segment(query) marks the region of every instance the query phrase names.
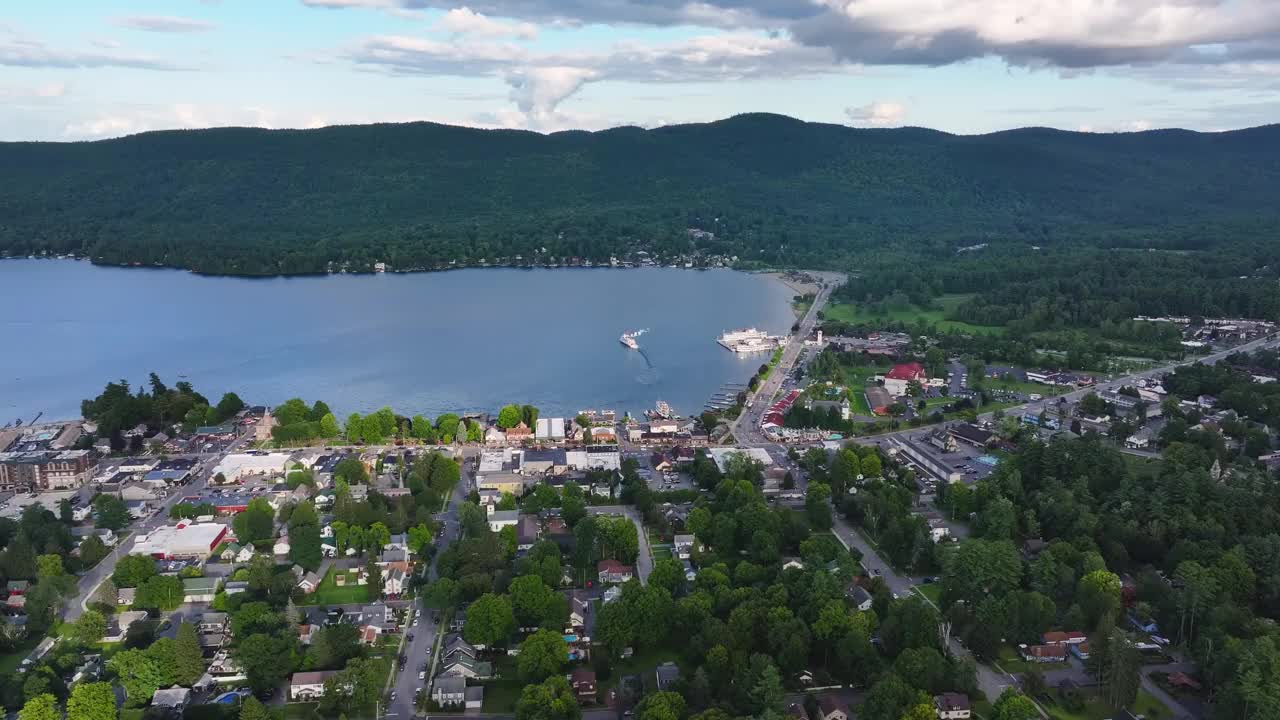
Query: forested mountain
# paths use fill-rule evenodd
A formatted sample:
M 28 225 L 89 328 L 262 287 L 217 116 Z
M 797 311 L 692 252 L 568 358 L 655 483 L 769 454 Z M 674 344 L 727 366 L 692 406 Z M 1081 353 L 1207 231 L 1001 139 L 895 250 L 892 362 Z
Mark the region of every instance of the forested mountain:
M 956 136 L 922 129 L 872 130 L 808 123 L 776 115 L 743 115 L 715 123 L 551 134 L 473 129 L 425 123 L 336 127 L 301 131 L 226 129 L 156 132 L 90 143 L 0 143 L 0 253 L 77 252 L 105 262 L 159 263 L 214 273 L 269 274 L 325 271 L 327 261 L 348 262 L 358 270 L 380 260 L 402 269 L 535 253 L 598 259 L 638 248 L 661 252 L 731 253 L 761 263 L 843 267 L 870 256 L 915 258 L 954 253 L 957 246 L 984 243 L 1200 249 L 1221 243 L 1273 239 L 1280 224 L 1280 125 L 1219 134 L 1167 131 L 1106 135 L 1028 129 L 978 136 Z M 690 227 L 715 233 L 691 241 Z

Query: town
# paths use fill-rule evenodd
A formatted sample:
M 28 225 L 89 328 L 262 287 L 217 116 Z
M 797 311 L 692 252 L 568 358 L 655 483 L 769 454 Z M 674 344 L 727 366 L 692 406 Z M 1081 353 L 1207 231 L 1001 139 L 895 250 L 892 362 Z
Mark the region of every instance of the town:
M 4 576 L 5 703 L 14 710 L 52 701 L 121 706 L 120 717 L 399 717 L 468 714 L 522 719 L 791 717 L 808 720 L 863 718 L 1204 717 L 1211 684 L 1236 698 L 1235 678 L 1204 664 L 1213 601 L 1265 613 L 1275 590 L 1255 585 L 1276 555 L 1250 549 L 1258 534 L 1226 548 L 1153 546 L 1145 534 L 1099 545 L 1097 523 L 1118 522 L 1131 509 L 1089 504 L 1157 482 L 1181 483 L 1177 503 L 1247 492 L 1276 481 L 1280 367 L 1274 326 L 1218 323 L 1211 334 L 1188 329 L 1193 359 L 1118 375 L 988 364 L 893 331 L 827 336 L 816 320 L 829 288 L 820 284 L 816 298 L 735 404 L 683 418 L 663 403 L 640 418 L 602 408 L 549 418 L 530 405 L 431 419 L 383 410 L 340 423 L 324 402 L 249 407 L 231 392 L 213 404 L 185 382 L 171 388 L 153 374 L 148 389 L 109 384 L 76 421 L 10 425 L 0 430 L 0 571 Z M 1083 453 L 1082 489 L 1068 498 L 1054 468 Z M 1240 673 L 1262 660 L 1232 659 Z

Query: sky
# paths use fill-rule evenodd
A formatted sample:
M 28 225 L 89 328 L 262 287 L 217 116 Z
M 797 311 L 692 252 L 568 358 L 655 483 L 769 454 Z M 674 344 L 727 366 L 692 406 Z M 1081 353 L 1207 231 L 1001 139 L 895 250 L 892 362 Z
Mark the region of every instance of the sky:
M 1097 132 L 1123 132 L 1168 127 L 1216 131 L 1280 122 L 1280 0 L 469 0 L 10 0 L 0 18 L 0 140 L 88 141 L 160 129 L 236 126 L 307 128 L 339 124 L 418 121 L 550 131 L 711 121 L 746 112 L 775 112 L 811 121 L 866 127 L 923 126 L 966 135 L 1034 125 Z

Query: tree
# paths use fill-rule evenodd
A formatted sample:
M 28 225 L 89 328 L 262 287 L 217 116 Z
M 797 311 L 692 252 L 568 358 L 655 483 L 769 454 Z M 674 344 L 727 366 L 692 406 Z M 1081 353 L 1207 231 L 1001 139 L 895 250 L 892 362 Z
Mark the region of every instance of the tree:
M 123 500 L 115 496 L 100 494 L 93 501 L 96 527 L 117 531 L 129 525 L 133 518 Z
M 289 558 L 295 563 L 310 571 L 314 571 L 319 568 L 323 556 L 321 546 L 320 528 L 317 522 L 305 522 L 296 524 L 291 520 L 289 534 Z M 300 507 L 310 507 L 310 503 L 305 503 Z M 313 510 L 310 517 L 315 518 Z
M 1108 615 L 1114 616 L 1120 607 L 1121 595 L 1121 582 L 1118 576 L 1105 570 L 1096 570 L 1083 576 L 1080 580 L 1077 587 L 1076 600 L 1085 614 L 1085 621 L 1089 627 L 1096 626 L 1101 618 Z
M 101 641 L 107 631 L 107 622 L 102 613 L 96 610 L 90 609 L 84 611 L 74 624 L 73 629 L 73 637 L 81 644 L 87 646 Z
M 859 717 L 868 720 L 897 720 L 910 708 L 923 702 L 927 702 L 927 698 L 920 692 L 909 686 L 904 680 L 894 673 L 887 673 L 870 689 L 864 702 Z
M 515 629 L 516 625 L 511 601 L 507 596 L 488 593 L 475 600 L 468 608 L 463 634 L 468 643 L 494 646 L 505 641 Z
M 365 569 L 365 573 L 368 579 L 368 589 L 370 596 L 376 598 L 381 597 L 384 592 L 384 582 L 381 569 L 377 563 L 377 554 L 371 551 L 366 558 Z
M 178 627 L 175 639 L 173 675 L 177 684 L 188 687 L 192 686 L 204 674 L 205 666 L 197 634 L 194 623 L 182 622 Z
M 254 497 L 247 505 L 245 510 L 235 515 L 233 522 L 233 526 L 237 539 L 243 544 L 253 544 L 271 539 L 274 533 L 275 512 L 266 499 L 261 497 Z
M 99 562 L 109 553 L 109 551 L 103 541 L 95 535 L 90 535 L 80 542 L 79 550 L 82 566 L 88 568 L 95 566 Z
M 118 652 L 108 662 L 107 666 L 116 676 L 127 695 L 127 704 L 135 707 L 146 704 L 155 692 L 163 685 L 164 673 L 147 651 L 135 649 L 129 649 Z
M 1032 701 L 1027 697 L 1018 692 L 1015 688 L 1010 687 L 1005 689 L 992 707 L 992 720 L 1038 720 L 1040 716 L 1039 712 Z
M 171 576 L 161 576 L 157 575 L 148 579 L 138 586 L 135 597 L 134 606 L 138 608 L 154 609 L 164 611 L 171 611 L 177 609 L 182 602 L 184 597 L 182 582 L 179 578 Z
M 680 720 L 685 716 L 686 706 L 684 698 L 678 693 L 670 691 L 661 691 L 646 695 L 636 708 L 636 714 L 637 720 Z
M 348 442 L 356 445 L 362 441 L 364 423 L 362 417 L 357 413 L 351 413 L 346 420 L 344 433 Z
M 46 693 L 34 696 L 25 703 L 18 714 L 18 720 L 61 720 L 62 714 L 59 710 L 54 696 Z
M 500 428 L 504 430 L 517 426 L 522 422 L 523 418 L 520 406 L 516 405 L 507 405 L 502 408 L 499 413 L 497 423 Z
M 104 682 L 96 683 L 82 683 L 74 686 L 67 704 L 67 715 L 66 720 L 117 720 L 116 699 L 110 683 Z
M 1000 597 L 1017 588 L 1021 582 L 1022 572 L 1022 559 L 1012 542 L 971 539 L 962 543 L 948 558 L 943 572 L 944 607 L 961 600 L 975 607 L 989 596 Z
M 319 429 L 321 437 L 328 439 L 339 437 L 340 432 L 337 420 L 334 414 L 330 412 L 324 414 L 319 421 Z
M 516 720 L 579 720 L 581 712 L 578 702 L 566 679 L 562 676 L 553 676 L 539 684 L 525 685 L 516 706 Z
M 679 561 L 673 558 L 664 558 L 656 561 L 648 579 L 649 584 L 666 589 L 673 596 L 678 594 L 684 588 L 685 578 L 683 566 Z
M 812 528 L 817 531 L 829 530 L 832 525 L 832 514 L 830 502 L 831 494 L 831 487 L 825 483 L 811 482 L 808 486 L 805 502 L 806 515 Z
M 517 657 L 517 667 L 522 680 L 529 683 L 537 683 L 559 673 L 568 658 L 568 648 L 560 632 L 546 629 L 542 629 L 532 634 L 521 643 L 519 655 Z
M 127 555 L 117 561 L 112 577 L 112 581 L 117 588 L 136 588 L 147 579 L 156 575 L 157 571 L 154 559 L 144 555 Z
M 517 621 L 521 627 L 535 626 L 541 623 L 551 602 L 555 599 L 556 593 L 544 583 L 539 575 L 524 575 L 513 580 L 509 588 L 510 602 Z
M 245 408 L 245 405 L 241 398 L 233 392 L 226 392 L 216 405 L 217 421 L 222 422 L 230 418 Z
M 262 633 L 248 635 L 236 645 L 236 656 L 244 669 L 249 683 L 255 690 L 264 691 L 278 687 L 293 670 L 292 664 L 288 659 L 292 656 L 293 641 Z
M 255 696 L 249 695 L 244 700 L 242 704 L 238 720 L 273 720 L 273 715 Z

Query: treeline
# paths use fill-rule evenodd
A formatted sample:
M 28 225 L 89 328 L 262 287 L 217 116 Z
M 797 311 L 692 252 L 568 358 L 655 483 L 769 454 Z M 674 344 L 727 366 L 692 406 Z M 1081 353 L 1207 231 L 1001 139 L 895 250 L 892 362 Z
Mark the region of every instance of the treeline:
M 154 372 L 149 375 L 148 386 L 132 391 L 128 381 L 109 382 L 97 398 L 82 400 L 81 413 L 84 418 L 98 424 L 98 435 L 112 438 L 113 446 L 118 440 L 123 448 L 121 433 L 142 424 L 151 432 L 158 432 L 179 424 L 188 431 L 198 426 L 220 424 L 244 409 L 244 403 L 235 393 L 227 392 L 216 405 L 211 405 L 207 398 L 196 391 L 189 382 L 180 381 L 171 389 Z
M 161 132 L 91 143 L 5 143 L 0 158 L 10 180 L 0 192 L 0 250 L 12 254 L 77 252 L 103 262 L 171 265 L 212 273 L 257 274 L 325 272 L 331 262 L 367 270 L 378 260 L 399 268 L 429 268 L 503 257 L 572 256 L 600 260 L 644 248 L 661 254 L 690 251 L 689 228 L 700 229 L 696 250 L 752 258 L 752 263 L 850 267 L 870 260 L 868 276 L 907 260 L 884 279 L 920 298 L 982 286 L 970 274 L 909 276 L 918 259 L 951 257 L 958 246 L 1009 241 L 1048 247 L 1081 240 L 1103 247 L 1162 247 L 1194 251 L 1232 239 L 1270 239 L 1279 217 L 1270 192 L 1280 178 L 1275 162 L 1279 132 L 1275 127 L 1214 134 L 1165 131 L 1108 136 L 1030 129 L 980 136 L 956 136 L 916 129 L 860 130 L 769 115 L 744 115 L 709 124 L 548 135 L 451 127 L 426 123 L 337 127 L 305 131 L 234 129 Z
M 945 563 L 943 605 L 956 630 L 977 653 L 994 653 L 996 637 L 1027 643 L 1051 627 L 1088 632 L 1092 646 L 1112 653 L 1090 667 L 1108 692 L 1117 692 L 1127 706 L 1137 691 L 1136 662 L 1118 637 L 1127 626 L 1155 621 L 1163 635 L 1186 649 L 1199 663 L 1205 685 L 1214 692 L 1214 717 L 1241 718 L 1260 692 L 1280 692 L 1280 675 L 1274 672 L 1280 640 L 1275 621 L 1280 615 L 1280 502 L 1273 490 L 1276 478 L 1243 462 L 1217 473 L 1214 453 L 1190 443 L 1174 443 L 1166 449 L 1162 464 L 1137 470 L 1096 434 L 1045 444 L 1031 438 L 974 489 L 961 484 L 940 486 L 940 501 L 955 518 L 975 514 L 973 536 Z M 1048 544 L 1026 562 L 1017 549 L 1027 539 Z

